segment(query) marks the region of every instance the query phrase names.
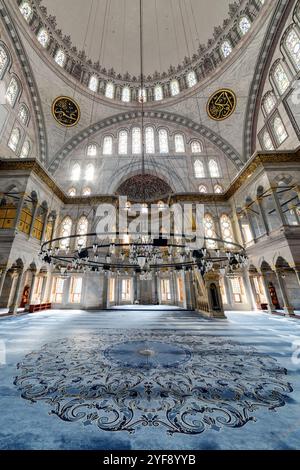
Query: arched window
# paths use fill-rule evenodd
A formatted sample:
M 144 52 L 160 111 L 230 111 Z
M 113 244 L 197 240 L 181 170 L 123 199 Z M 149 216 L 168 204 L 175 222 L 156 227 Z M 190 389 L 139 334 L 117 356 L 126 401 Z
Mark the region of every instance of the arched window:
M 71 235 L 72 227 L 72 221 L 70 217 L 68 216 L 66 216 L 63 220 L 61 224 L 60 232 L 59 237 L 68 237 Z M 61 250 L 62 249 L 66 249 L 68 247 L 69 247 L 70 242 L 70 238 L 65 238 L 59 241 Z
M 175 80 L 172 80 L 170 84 L 170 88 L 171 96 L 175 96 L 179 94 L 180 93 L 180 89 L 178 80 L 174 79 Z
M 72 180 L 74 181 L 78 181 L 80 178 L 81 173 L 81 169 L 79 163 L 75 163 L 72 168 L 71 177 Z
M 6 71 L 10 61 L 9 56 L 6 50 L 3 45 L 0 44 L 0 79 L 2 79 Z
M 150 127 L 146 127 L 145 132 L 145 143 L 146 153 L 149 154 L 154 154 L 155 152 L 154 132 L 154 130 L 153 128 L 149 126 Z
M 251 27 L 251 23 L 247 16 L 244 16 L 240 19 L 239 24 L 239 28 L 242 34 L 244 35 L 249 31 Z
M 97 155 L 97 145 L 93 143 L 91 144 L 89 144 L 87 148 L 87 156 L 92 157 L 98 156 Z
M 91 91 L 96 92 L 98 91 L 98 87 L 99 81 L 98 77 L 95 75 L 91 75 L 89 80 L 89 84 L 88 86 Z
M 162 154 L 168 154 L 169 152 L 169 151 L 168 133 L 166 129 L 160 129 L 159 132 L 159 152 Z
M 196 160 L 194 163 L 194 169 L 195 177 L 198 178 L 205 178 L 205 172 L 203 163 L 199 160 Z
M 217 185 L 214 186 L 214 191 L 216 194 L 220 194 L 223 193 L 223 188 L 222 186 L 217 184 Z
M 75 197 L 76 195 L 76 190 L 73 186 L 72 188 L 69 188 L 68 193 L 69 196 L 71 197 Z
M 112 155 L 112 137 L 110 136 L 105 136 L 103 142 L 103 155 Z
M 209 172 L 211 177 L 214 178 L 218 178 L 220 177 L 220 173 L 218 165 L 216 161 L 214 160 L 210 160 L 209 163 Z
M 27 140 L 25 140 L 22 147 L 20 154 L 20 158 L 27 158 L 29 156 L 30 150 L 30 142 Z
M 106 85 L 105 94 L 106 97 L 110 99 L 113 99 L 114 97 L 114 84 L 112 82 L 108 82 Z
M 275 136 L 278 143 L 280 145 L 287 139 L 288 135 L 285 127 L 282 120 L 279 116 L 276 116 L 276 117 L 273 122 L 273 127 Z
M 274 146 L 270 135 L 269 132 L 265 130 L 262 137 L 263 149 L 266 150 L 274 150 Z
M 137 154 L 141 154 L 141 149 L 142 151 L 141 144 L 141 129 L 138 127 L 134 127 L 132 130 L 132 153 L 136 155 Z
M 57 64 L 61 67 L 64 67 L 66 59 L 66 55 L 64 51 L 62 49 L 58 49 L 55 55 L 54 59 Z
M 14 77 L 12 77 L 10 81 L 9 85 L 6 92 L 6 98 L 9 104 L 10 104 L 13 108 L 15 104 L 18 96 L 20 92 L 20 86 L 18 80 Z
M 207 187 L 204 185 L 200 185 L 199 188 L 199 193 L 207 193 Z
M 19 129 L 18 128 L 14 128 L 11 133 L 8 144 L 8 147 L 14 152 L 16 152 L 17 149 L 20 141 L 21 134 Z
M 46 48 L 49 42 L 49 35 L 46 29 L 45 28 L 41 28 L 38 33 L 37 38 L 39 42 L 42 46 L 42 47 Z
M 273 92 L 271 91 L 270 91 L 265 94 L 265 95 L 262 102 L 263 108 L 264 111 L 267 116 L 271 113 L 276 106 L 276 98 Z
M 23 16 L 25 19 L 25 20 L 29 22 L 32 16 L 33 10 L 32 12 L 32 8 L 29 2 L 27 1 L 23 1 L 20 6 L 20 11 Z
M 296 70 L 300 70 L 300 37 L 298 33 L 295 28 L 292 28 L 289 32 L 285 40 L 285 46 L 290 57 L 296 69 Z
M 88 181 L 92 181 L 94 178 L 94 165 L 91 163 L 89 163 L 86 168 L 85 175 L 85 179 Z
M 229 217 L 227 214 L 223 214 L 220 219 L 221 230 L 222 234 L 222 238 L 227 242 L 233 242 L 233 236 L 231 222 Z
M 184 138 L 182 134 L 176 134 L 175 137 L 175 152 L 178 153 L 184 153 L 185 151 L 185 147 Z
M 204 229 L 205 237 L 210 240 L 206 240 L 206 247 L 209 249 L 216 249 L 217 247 L 217 242 L 210 239 L 216 239 L 217 237 L 216 235 L 214 222 L 213 217 L 209 214 L 205 214 L 204 219 Z
M 87 187 L 86 186 L 83 190 L 83 196 L 90 196 L 91 194 L 91 188 Z
M 284 94 L 290 84 L 290 81 L 285 70 L 280 62 L 278 62 L 274 68 L 272 72 L 273 79 L 280 95 Z
M 21 104 L 19 110 L 18 114 L 18 118 L 21 123 L 26 126 L 28 124 L 29 118 L 29 111 L 26 105 L 25 104 Z
M 145 103 L 147 100 L 147 93 L 145 88 L 141 89 L 141 87 L 138 92 L 138 101 L 141 103 Z
M 118 151 L 119 155 L 127 155 L 128 151 L 128 135 L 127 131 L 123 130 L 121 132 L 120 130 L 119 136 Z
M 161 85 L 156 85 L 154 89 L 154 95 L 155 101 L 159 101 L 163 99 L 163 90 Z
M 197 83 L 197 78 L 196 74 L 194 70 L 189 71 L 186 78 L 188 87 L 190 88 L 196 85 Z
M 202 152 L 202 146 L 200 142 L 198 141 L 193 141 L 191 144 L 191 149 L 192 153 L 196 153 L 197 154 Z
M 124 86 L 126 87 L 123 87 L 122 92 L 122 101 L 125 102 L 130 102 L 131 98 L 131 92 L 129 87 L 128 86 Z
M 78 221 L 77 226 L 77 234 L 80 235 L 77 239 L 77 244 L 78 248 L 84 248 L 86 245 L 87 238 L 86 235 L 88 231 L 88 221 L 86 217 L 85 216 L 81 216 Z
M 221 50 L 224 57 L 225 58 L 226 58 L 230 55 L 232 51 L 232 47 L 229 41 L 227 40 L 226 40 L 222 43 L 221 48 Z

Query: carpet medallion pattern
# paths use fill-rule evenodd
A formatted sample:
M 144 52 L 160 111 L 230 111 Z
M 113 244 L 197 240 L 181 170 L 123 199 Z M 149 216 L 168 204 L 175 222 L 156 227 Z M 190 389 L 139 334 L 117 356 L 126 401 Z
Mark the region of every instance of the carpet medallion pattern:
M 292 389 L 286 378 L 286 370 L 273 358 L 253 348 L 220 337 L 166 330 L 149 331 L 133 330 L 100 330 L 90 334 L 74 336 L 46 344 L 38 351 L 30 352 L 18 366 L 18 373 L 14 383 L 18 387 L 23 398 L 33 403 L 43 402 L 50 412 L 66 422 L 82 422 L 85 426 L 96 425 L 99 429 L 109 431 L 125 431 L 133 433 L 142 427 L 163 427 L 170 436 L 176 433 L 199 434 L 208 429 L 218 431 L 226 427 L 237 428 L 257 419 L 262 408 L 272 411 L 284 406 Z

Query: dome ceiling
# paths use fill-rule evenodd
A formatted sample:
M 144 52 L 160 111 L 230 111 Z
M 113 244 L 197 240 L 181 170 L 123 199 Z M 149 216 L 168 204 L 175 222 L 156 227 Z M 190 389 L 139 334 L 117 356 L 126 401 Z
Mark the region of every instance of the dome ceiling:
M 93 61 L 98 61 L 109 70 L 113 68 L 119 73 L 123 74 L 128 72 L 132 75 L 139 75 L 140 69 L 139 46 L 140 42 L 139 31 L 139 0 L 43 0 L 41 4 L 47 7 L 48 14 L 56 17 L 57 27 L 61 29 L 63 33 L 70 36 L 73 44 L 79 50 L 85 50 L 86 54 Z M 167 71 L 170 65 L 176 66 L 183 61 L 185 56 L 191 56 L 197 52 L 199 44 L 206 44 L 213 36 L 214 28 L 223 24 L 224 19 L 228 18 L 229 5 L 232 0 L 143 0 L 144 51 L 144 71 L 145 75 L 152 74 L 156 71 L 162 72 Z

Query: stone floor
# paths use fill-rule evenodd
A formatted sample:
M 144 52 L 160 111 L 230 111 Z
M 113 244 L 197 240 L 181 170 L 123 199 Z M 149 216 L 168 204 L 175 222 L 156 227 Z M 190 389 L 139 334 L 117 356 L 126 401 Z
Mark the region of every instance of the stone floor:
M 178 309 L 158 307 L 117 309 L 105 312 L 51 311 L 0 319 L 0 449 L 246 449 L 300 449 L 300 322 L 296 319 L 272 316 L 265 313 L 243 312 L 227 312 L 228 320 L 206 320 L 195 313 Z

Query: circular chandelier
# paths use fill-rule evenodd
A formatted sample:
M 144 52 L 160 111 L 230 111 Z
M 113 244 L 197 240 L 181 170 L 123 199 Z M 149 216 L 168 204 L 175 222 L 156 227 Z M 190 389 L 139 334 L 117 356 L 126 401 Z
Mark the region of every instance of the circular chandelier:
M 62 276 L 72 272 L 95 272 L 104 273 L 113 272 L 120 274 L 139 273 L 142 279 L 151 279 L 153 273 L 172 269 L 177 271 L 198 270 L 203 275 L 210 271 L 218 271 L 223 275 L 231 273 L 248 265 L 248 260 L 245 250 L 241 245 L 221 239 L 204 237 L 203 248 L 197 248 L 191 241 L 191 237 L 181 234 L 172 234 L 166 238 L 161 237 L 156 238 L 146 233 L 140 233 L 131 241 L 128 235 L 112 232 L 110 233 L 89 233 L 82 235 L 77 234 L 53 239 L 44 243 L 39 254 L 42 261 L 50 264 L 59 270 Z M 69 247 L 72 239 L 77 248 L 75 250 Z M 93 244 L 87 245 L 85 240 L 94 240 Z M 206 248 L 210 245 L 214 248 Z

